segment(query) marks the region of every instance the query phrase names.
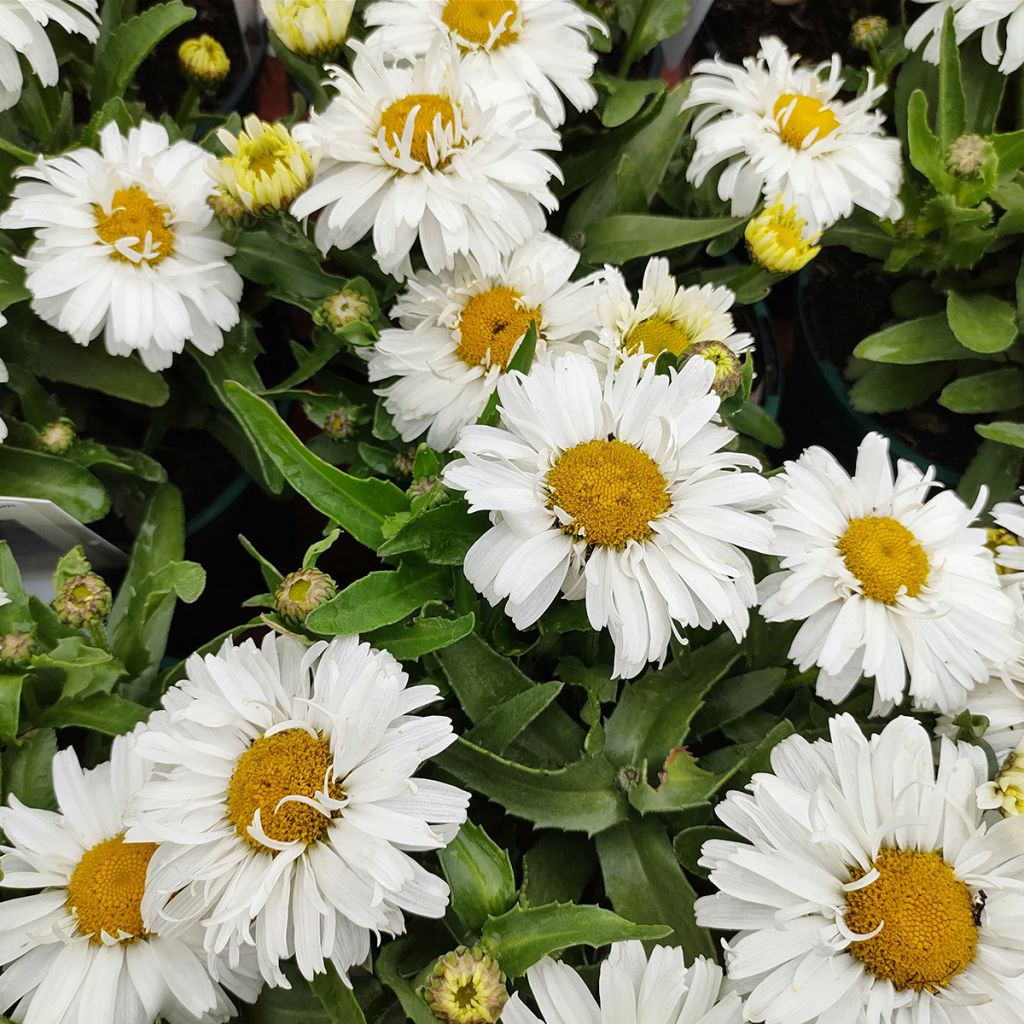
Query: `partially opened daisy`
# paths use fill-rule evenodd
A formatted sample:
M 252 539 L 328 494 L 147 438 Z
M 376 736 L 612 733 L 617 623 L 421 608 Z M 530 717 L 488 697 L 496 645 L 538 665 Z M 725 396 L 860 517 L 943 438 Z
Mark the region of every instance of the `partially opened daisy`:
M 929 733 L 913 719 L 898 718 L 868 740 L 850 716 L 830 720 L 830 741 L 789 737 L 771 752 L 772 772 L 755 775 L 746 792 L 733 791 L 717 806 L 718 817 L 742 839 L 706 841 L 701 860 L 718 892 L 696 902 L 698 923 L 737 934 L 725 944 L 727 974 L 747 995 L 745 1020 L 777 1024 L 1004 1024 L 1019 1017 L 1020 993 L 1016 983 L 1024 971 L 1024 873 L 1021 869 L 1024 818 L 985 823 L 974 793 L 986 777 L 985 757 L 977 747 L 941 740 L 936 770 Z
M 614 943 L 600 970 L 598 1001 L 574 968 L 546 957 L 527 971 L 527 980 L 541 1016 L 536 1016 L 516 993 L 507 1004 L 500 1018 L 503 1024 L 698 1024 L 742 1024 L 742 999 L 735 993 L 722 993 L 723 971 L 715 962 L 699 956 L 687 968 L 683 950 L 677 947 L 654 946 L 649 957 L 640 941 Z
M 992 512 L 996 527 L 989 531 L 989 543 L 993 547 L 998 570 L 1003 579 L 1004 584 L 1018 584 L 1024 580 L 1024 494 L 1015 502 L 1004 502 L 994 505 Z
M 719 197 L 730 202 L 734 215 L 749 215 L 761 201 L 779 198 L 786 207 L 794 206 L 814 231 L 850 215 L 859 206 L 883 218 L 897 219 L 903 212 L 898 195 L 903 173 L 899 140 L 883 134 L 885 115 L 874 107 L 885 92 L 885 85 L 876 85 L 870 68 L 863 93 L 850 101 L 839 99 L 843 72 L 838 56 L 822 68 L 798 67 L 798 61 L 777 38 L 762 38 L 760 54 L 738 66 L 717 58 L 697 63 L 685 106 L 698 108 L 692 127 L 696 148 L 686 176 L 698 186 L 713 169 L 721 167 L 717 188 Z
M 734 355 L 742 354 L 754 344 L 751 334 L 737 331 L 730 311 L 736 296 L 728 287 L 710 285 L 681 287 L 670 272 L 668 260 L 658 257 L 648 261 L 638 296 L 634 301 L 620 272 L 612 267 L 606 270 L 606 286 L 598 293 L 602 345 L 609 355 L 639 354 L 647 358 L 655 358 L 665 352 L 680 356 L 693 346 L 709 342 L 723 343 Z
M 597 336 L 597 299 L 594 278 L 569 282 L 579 260 L 578 252 L 552 235 L 540 234 L 505 259 L 496 275 L 485 274 L 472 260 L 458 259 L 454 270 L 435 275 L 425 270 L 410 277 L 391 314 L 401 327 L 384 330 L 368 355 L 370 381 L 396 380 L 379 391 L 403 440 L 410 441 L 426 432 L 426 443 L 439 450 L 450 449 L 461 427 L 477 421 L 532 321 L 537 323 L 537 358 L 551 346 L 561 348 Z
M 99 35 L 97 0 L 5 0 L 0 5 L 0 111 L 14 107 L 20 98 L 24 82 L 19 56 L 24 57 L 32 71 L 44 86 L 55 86 L 59 78 L 58 59 L 45 30 L 53 24 L 67 32 L 84 36 L 90 42 L 95 42 Z
M 12 796 L 9 807 L 0 809 L 0 826 L 7 838 L 0 864 L 3 888 L 38 890 L 36 894 L 0 901 L 0 1010 L 19 1024 L 108 1022 L 150 1024 L 158 1017 L 175 1024 L 213 1024 L 233 1018 L 235 1010 L 221 982 L 251 1002 L 261 986 L 251 956 L 236 970 L 204 953 L 202 930 L 195 928 L 171 938 L 141 906 L 150 889 L 146 870 L 157 848 L 154 844 L 130 842 L 125 839 L 130 803 L 150 772 L 132 748 L 132 736 L 114 741 L 110 762 L 83 772 L 72 749 L 59 752 L 53 762 L 53 780 L 60 813 L 28 807 Z
M 958 713 L 972 687 L 989 679 L 991 666 L 1007 665 L 1020 655 L 1020 639 L 1014 635 L 1014 603 L 1000 587 L 984 530 L 972 527 L 979 505 L 969 509 L 952 491 L 927 497 L 934 485 L 934 471 L 925 472 L 901 459 L 894 479 L 886 438 L 870 433 L 860 445 L 855 474 L 851 477 L 826 450 L 812 446 L 780 473 L 768 517 L 774 523 L 782 571 L 769 576 L 760 584 L 761 614 L 769 621 L 805 620 L 789 652 L 801 671 L 818 666 L 817 693 L 834 701 L 843 701 L 863 675 L 875 679 L 875 713 L 886 713 L 909 692 L 915 706 Z
M 43 320 L 85 345 L 102 333 L 107 351 L 123 357 L 137 350 L 148 370 L 166 369 L 188 340 L 204 354 L 212 354 L 223 345 L 223 333 L 238 323 L 242 279 L 226 260 L 234 250 L 223 241 L 206 200 L 214 187 L 206 172 L 208 153 L 184 139 L 170 145 L 165 127 L 146 121 L 123 137 L 114 122 L 100 132 L 100 151 L 83 148 L 18 169 L 13 202 L 0 219 L 2 229 L 36 229 L 36 240 L 23 260 L 33 309 Z
M 771 541 L 768 522 L 751 512 L 766 500 L 769 484 L 757 473 L 740 470 L 760 468 L 755 457 L 723 450 L 735 435 L 718 422 L 718 397 L 708 392 L 715 372 L 706 360 L 692 360 L 678 372 L 656 376 L 654 364 L 632 355 L 602 377 L 595 363 L 583 355 L 571 353 L 533 367 L 529 375 L 509 372 L 498 385 L 502 427 L 467 426 L 454 448 L 464 456 L 444 469 L 445 484 L 465 492 L 472 511 L 488 511 L 493 526 L 467 553 L 464 569 L 469 582 L 493 605 L 506 600 L 505 610 L 519 630 L 531 626 L 561 593 L 570 600 L 584 599 L 592 628 L 608 628 L 615 646 L 614 676 L 633 677 L 650 661 L 664 661 L 671 635 L 680 635 L 680 627 L 707 627 L 723 621 L 738 639 L 744 635 L 755 596 L 751 565 L 739 546 L 763 551 Z
M 445 847 L 465 819 L 468 794 L 451 786 L 414 776 L 420 764 L 455 740 L 449 718 L 413 714 L 440 696 L 433 685 L 408 686 L 406 674 L 391 656 L 349 636 L 307 647 L 293 638 L 268 634 L 259 647 L 251 640 L 235 647 L 228 641 L 219 653 L 189 658 L 186 678 L 164 696 L 163 707 L 140 740 L 140 752 L 159 766 L 137 800 L 138 823 L 128 837 L 162 843 L 151 860 L 145 912 L 151 907 L 174 933 L 198 920 L 206 927 L 206 949 L 234 960 L 254 943 L 261 972 L 269 983 L 288 987 L 279 962 L 294 955 L 299 971 L 309 979 L 332 963 L 342 977 L 370 954 L 371 934 L 404 932 L 404 912 L 440 918 L 448 904 L 448 886 L 409 854 Z
M 526 94 L 535 97 L 547 121 L 557 128 L 566 117 L 563 95 L 577 111 L 589 110 L 597 101 L 597 92 L 589 82 L 597 57 L 589 47 L 590 30 L 606 31 L 602 23 L 571 0 L 379 0 L 368 7 L 363 17 L 368 26 L 380 26 L 367 38 L 367 44 L 391 56 L 420 57 L 440 38 L 460 48 L 468 81 L 485 95 Z
M 498 274 L 502 258 L 544 228 L 544 209 L 553 210 L 558 204 L 547 185 L 559 169 L 542 150 L 559 148 L 558 136 L 537 117 L 530 100 L 513 97 L 498 106 L 483 106 L 461 80 L 458 57 L 453 49 L 436 45 L 426 57 L 390 68 L 360 44 L 353 44 L 356 54 L 350 72 L 330 67 L 331 84 L 338 94 L 326 109 L 295 129 L 296 138 L 321 157 L 314 183 L 291 207 L 295 217 L 306 217 L 319 211 L 315 238 L 322 251 L 350 247 L 372 229 L 376 260 L 385 271 L 401 278 L 411 273 L 410 250 L 418 239 L 428 268 L 435 273 L 454 267 L 457 255 L 472 257 L 485 274 Z

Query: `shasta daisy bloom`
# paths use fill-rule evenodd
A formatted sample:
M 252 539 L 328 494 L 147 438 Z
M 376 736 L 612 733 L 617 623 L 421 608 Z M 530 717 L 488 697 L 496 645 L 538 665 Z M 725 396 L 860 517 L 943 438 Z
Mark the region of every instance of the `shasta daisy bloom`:
M 692 126 L 696 147 L 686 177 L 699 186 L 711 170 L 725 163 L 718 180 L 718 196 L 731 202 L 733 215 L 749 215 L 762 200 L 779 196 L 786 207 L 795 206 L 814 231 L 849 216 L 858 205 L 882 218 L 898 218 L 903 212 L 898 195 L 903 175 L 899 140 L 883 135 L 884 114 L 873 108 L 885 92 L 885 85 L 876 85 L 872 70 L 867 70 L 867 83 L 861 95 L 847 102 L 838 98 L 844 81 L 838 56 L 819 68 L 798 67 L 799 56 L 792 55 L 777 38 L 762 38 L 760 53 L 740 66 L 717 59 L 698 62 L 684 107 L 699 107 Z
M 976 32 L 981 31 L 981 47 L 983 56 L 988 63 L 995 66 L 1005 75 L 1011 74 L 1024 66 L 1024 0 L 968 0 L 959 6 L 955 20 L 958 37 L 968 38 Z
M 207 201 L 214 185 L 205 172 L 209 154 L 187 140 L 170 144 L 165 127 L 146 121 L 123 137 L 114 122 L 100 132 L 100 151 L 83 148 L 18 169 L 13 202 L 0 220 L 3 229 L 36 229 L 36 240 L 23 260 L 33 310 L 44 320 L 85 346 L 102 332 L 108 353 L 125 357 L 137 350 L 148 370 L 166 369 L 188 340 L 204 354 L 212 354 L 223 345 L 223 332 L 238 324 L 242 279 L 226 260 L 234 250 L 222 240 Z
M 148 1024 L 158 1017 L 174 1024 L 212 1024 L 229 1020 L 236 1011 L 220 982 L 251 1002 L 260 988 L 254 962 L 232 969 L 204 953 L 201 930 L 193 929 L 173 938 L 163 933 L 141 906 L 148 891 L 147 868 L 157 847 L 152 843 L 128 842 L 125 837 L 130 802 L 150 772 L 132 748 L 133 737 L 121 737 L 114 741 L 110 762 L 83 771 L 72 748 L 58 753 L 53 762 L 53 779 L 60 813 L 25 806 L 15 797 L 0 812 L 0 826 L 7 838 L 0 861 L 4 888 L 41 890 L 34 894 L 0 902 L 0 1010 L 19 1024 L 98 1021 Z
M 417 238 L 430 271 L 454 269 L 456 255 L 472 257 L 485 274 L 498 274 L 502 258 L 544 228 L 544 210 L 558 206 L 547 182 L 559 169 L 541 150 L 559 148 L 557 133 L 537 118 L 530 101 L 512 99 L 498 106 L 483 107 L 461 80 L 456 52 L 436 46 L 425 58 L 390 68 L 364 47 L 357 45 L 351 73 L 330 67 L 331 83 L 338 94 L 326 109 L 295 129 L 295 137 L 322 157 L 313 186 L 293 204 L 292 214 L 302 218 L 321 210 L 316 227 L 316 242 L 325 253 L 333 246 L 348 249 L 372 228 L 376 259 L 384 271 L 402 278 L 411 272 L 409 253 Z
M 971 527 L 980 504 L 969 509 L 952 491 L 927 498 L 935 477 L 900 459 L 894 480 L 886 438 L 870 433 L 860 445 L 855 473 L 851 478 L 827 451 L 813 446 L 775 478 L 777 489 L 767 516 L 773 522 L 782 571 L 768 576 L 759 587 L 762 615 L 769 621 L 805 620 L 789 652 L 801 671 L 818 666 L 817 693 L 836 702 L 844 700 L 862 676 L 875 678 L 875 713 L 886 713 L 909 692 L 915 706 L 955 713 L 962 708 L 972 687 L 989 679 L 991 665 L 1005 665 L 1019 656 L 1020 640 L 1013 635 L 1014 604 L 1000 587 L 983 530 Z
M 19 55 L 24 57 L 32 71 L 44 86 L 55 86 L 59 78 L 58 59 L 45 30 L 52 22 L 69 33 L 82 35 L 90 42 L 95 42 L 99 34 L 97 19 L 97 0 L 5 0 L 0 5 L 0 111 L 12 108 L 19 101 L 24 81 Z
M 129 838 L 162 843 L 151 859 L 145 913 L 150 907 L 173 933 L 197 920 L 205 925 L 207 950 L 235 959 L 254 942 L 261 972 L 269 983 L 288 987 L 279 961 L 293 956 L 306 979 L 324 971 L 329 960 L 346 981 L 348 968 L 369 956 L 372 934 L 403 932 L 405 912 L 440 919 L 448 904 L 448 886 L 408 854 L 445 847 L 465 819 L 468 795 L 457 788 L 413 775 L 421 762 L 446 748 L 455 739 L 448 717 L 420 717 L 413 713 L 440 697 L 434 685 L 407 686 L 407 676 L 393 657 L 349 636 L 307 647 L 293 638 L 268 634 L 259 647 L 251 640 L 236 647 L 228 641 L 217 654 L 189 658 L 186 679 L 168 691 L 150 729 L 140 738 L 140 752 L 159 766 L 137 800 L 137 823 Z
M 614 268 L 605 268 L 605 286 L 599 291 L 598 306 L 601 323 L 601 342 L 608 355 L 640 354 L 647 358 L 655 358 L 665 352 L 680 356 L 692 346 L 710 341 L 723 342 L 734 354 L 742 354 L 754 344 L 750 334 L 737 331 L 730 311 L 736 296 L 728 287 L 710 285 L 681 287 L 670 272 L 668 260 L 659 257 L 648 260 L 638 297 L 634 302 L 620 272 Z M 601 360 L 603 354 L 591 345 L 591 353 Z
M 964 5 L 965 0 L 913 0 L 917 4 L 929 5 L 917 15 L 905 34 L 904 43 L 907 49 L 912 51 L 920 49 L 923 43 L 926 43 L 922 56 L 932 64 L 938 64 L 940 55 L 942 29 L 946 14 L 950 10 L 955 12 Z M 907 9 L 907 19 L 913 17 L 915 9 Z M 958 42 L 962 42 L 962 32 L 957 31 Z
M 800 216 L 795 206 L 788 207 L 780 200 L 767 207 L 747 223 L 744 232 L 748 253 L 752 262 L 774 274 L 790 274 L 799 271 L 820 252 L 820 232 L 807 232 L 807 221 Z
M 772 751 L 772 772 L 755 775 L 746 792 L 731 791 L 715 813 L 743 839 L 706 841 L 701 860 L 718 892 L 696 902 L 697 919 L 701 925 L 738 933 L 725 945 L 728 977 L 746 993 L 745 1020 L 772 1024 L 1003 1024 L 1019 1015 L 1018 979 L 1024 971 L 1024 881 L 1020 869 L 1024 819 L 985 822 L 974 793 L 986 777 L 985 755 L 976 747 L 941 740 L 936 770 L 929 733 L 913 719 L 897 718 L 869 740 L 849 715 L 830 721 L 830 741 L 788 737 Z
M 608 628 L 615 646 L 614 676 L 632 677 L 650 661 L 664 661 L 671 635 L 680 636 L 679 626 L 706 628 L 723 621 L 738 639 L 744 635 L 755 596 L 751 564 L 739 546 L 762 551 L 770 544 L 770 527 L 763 517 L 751 513 L 768 497 L 768 483 L 755 471 L 760 465 L 752 456 L 722 450 L 735 435 L 717 420 L 718 397 L 709 392 L 715 369 L 705 359 L 692 360 L 678 372 L 660 375 L 640 356 L 627 357 L 602 380 L 596 364 L 582 354 L 570 353 L 532 367 L 529 376 L 509 372 L 498 385 L 502 427 L 467 426 L 454 448 L 464 456 L 444 469 L 444 483 L 465 493 L 472 511 L 487 510 L 493 526 L 467 553 L 464 569 L 468 580 L 493 605 L 507 599 L 505 609 L 519 630 L 531 626 L 561 593 L 569 600 L 584 599 L 592 628 Z
M 600 21 L 569 0 L 379 0 L 366 9 L 364 19 L 368 26 L 380 26 L 367 38 L 367 44 L 391 56 L 416 57 L 424 55 L 439 38 L 459 48 L 468 79 L 483 93 L 529 94 L 535 98 L 548 122 L 557 128 L 566 117 L 563 95 L 577 111 L 589 110 L 597 102 L 597 94 L 590 82 L 597 56 L 589 47 L 589 31 L 607 31 Z
M 549 345 L 560 349 L 598 334 L 597 301 L 593 277 L 570 283 L 580 254 L 553 235 L 540 234 L 505 259 L 496 275 L 487 275 L 471 260 L 458 258 L 455 269 L 436 275 L 424 270 L 410 277 L 391 315 L 401 326 L 384 330 L 369 353 L 369 380 L 376 381 L 398 378 L 379 391 L 403 440 L 410 441 L 426 432 L 426 442 L 435 449 L 446 450 L 453 444 L 460 428 L 478 419 L 533 320 L 538 328 L 536 355 L 541 356 Z
M 348 27 L 356 0 L 260 0 L 260 6 L 275 34 L 290 51 L 304 57 L 322 58 L 336 53 L 345 41 Z
M 264 122 L 255 115 L 248 115 L 243 122 L 243 129 L 236 136 L 223 129 L 218 131 L 218 138 L 228 151 L 227 157 L 208 163 L 208 171 L 215 181 L 250 213 L 257 214 L 279 211 L 289 206 L 312 182 L 314 162 L 310 154 L 296 142 L 283 124 Z
M 600 965 L 599 1002 L 576 971 L 567 964 L 546 957 L 527 971 L 530 989 L 540 1011 L 540 1017 L 531 1012 L 518 994 L 513 995 L 500 1018 L 503 1024 L 648 1024 L 741 1024 L 743 1019 L 741 998 L 734 992 L 722 993 L 723 971 L 715 962 L 698 956 L 688 968 L 685 963 L 683 950 L 677 947 L 654 946 L 648 958 L 641 941 L 613 943 L 608 958 Z

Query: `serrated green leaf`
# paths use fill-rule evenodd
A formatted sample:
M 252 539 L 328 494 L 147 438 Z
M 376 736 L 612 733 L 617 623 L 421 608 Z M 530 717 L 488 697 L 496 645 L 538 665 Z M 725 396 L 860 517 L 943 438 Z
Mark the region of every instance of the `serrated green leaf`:
M 960 343 L 973 352 L 988 354 L 1003 351 L 1013 343 L 1017 336 L 1016 312 L 1013 305 L 986 293 L 961 294 L 950 290 L 947 300 L 947 315 L 952 332 Z
M 692 728 L 695 735 L 703 735 L 734 721 L 755 708 L 759 707 L 773 695 L 785 681 L 787 672 L 785 668 L 771 667 L 724 679 L 711 690 L 694 719 Z
M 466 821 L 453 841 L 437 853 L 440 864 L 451 891 L 451 908 L 466 928 L 478 932 L 488 918 L 503 914 L 512 906 L 516 897 L 515 879 L 508 853 L 496 844 L 481 827 Z
M 878 362 L 905 365 L 914 365 L 944 360 L 954 360 L 974 358 L 974 354 L 957 341 L 944 313 L 895 324 L 865 338 L 855 347 L 853 355 L 857 358 Z
M 587 230 L 582 259 L 586 262 L 598 264 L 603 262 L 624 263 L 632 259 L 653 255 L 714 238 L 734 230 L 745 222 L 745 218 L 682 218 L 642 214 L 615 214 L 594 224 Z
M 697 765 L 696 761 L 683 746 L 670 751 L 659 774 L 657 787 L 652 787 L 646 777 L 626 793 L 630 804 L 642 814 L 658 813 L 662 814 L 687 810 L 705 803 L 716 789 L 717 777 Z

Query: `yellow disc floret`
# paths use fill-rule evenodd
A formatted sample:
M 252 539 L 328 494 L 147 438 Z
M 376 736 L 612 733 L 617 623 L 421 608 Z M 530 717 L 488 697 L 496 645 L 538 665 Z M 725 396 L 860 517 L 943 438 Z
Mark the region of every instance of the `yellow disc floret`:
M 873 865 L 880 875 L 870 884 L 846 893 L 846 928 L 859 935 L 869 934 L 881 925 L 881 930 L 872 938 L 851 943 L 848 950 L 876 977 L 890 981 L 897 990 L 934 991 L 945 986 L 974 960 L 979 934 L 971 891 L 936 851 L 881 850 Z M 859 867 L 851 872 L 851 881 L 859 881 L 865 874 Z
M 678 324 L 659 316 L 654 316 L 642 321 L 630 330 L 623 342 L 624 347 L 631 355 L 641 351 L 656 357 L 663 352 L 669 352 L 677 356 L 681 354 L 689 347 L 691 340 L 687 332 Z
M 141 909 L 149 861 L 158 847 L 153 843 L 126 843 L 123 833 L 95 844 L 83 854 L 71 875 L 67 889 L 67 907 L 76 919 L 76 931 L 98 945 L 103 942 L 102 935 L 133 941 L 146 936 Z
M 453 127 L 455 120 L 455 113 L 452 103 L 447 97 L 434 94 L 410 94 L 390 104 L 381 114 L 381 127 L 384 133 L 385 144 L 395 156 L 401 156 L 400 147 L 410 114 L 416 109 L 410 152 L 411 158 L 426 166 L 434 166 L 439 161 L 437 152 L 432 153 L 428 140 L 433 138 L 437 127 L 444 131 Z
M 92 208 L 96 219 L 96 232 L 100 241 L 113 247 L 110 257 L 119 262 L 156 266 L 174 252 L 174 233 L 170 226 L 171 212 L 167 207 L 155 201 L 138 185 L 115 191 L 107 209 L 98 204 Z
M 671 503 L 666 481 L 655 461 L 643 451 L 623 441 L 598 439 L 576 445 L 559 456 L 547 475 L 548 507 L 560 509 L 572 519 L 562 527 L 565 532 L 592 545 L 622 549 L 631 541 L 643 542 L 653 535 L 650 523 L 669 509 Z
M 322 838 L 332 819 L 308 804 L 288 797 L 314 799 L 317 793 L 327 792 L 334 800 L 341 797 L 343 791 L 337 782 L 327 780 L 333 759 L 328 743 L 299 727 L 258 738 L 238 759 L 227 790 L 227 812 L 239 835 L 261 852 L 275 852 L 248 834 L 257 809 L 263 831 L 267 837 L 279 842 L 301 841 L 308 844 Z
M 796 206 L 787 207 L 780 199 L 748 222 L 745 229 L 745 239 L 751 260 L 771 273 L 780 274 L 789 274 L 800 270 L 820 252 L 820 232 L 806 234 L 807 221 L 800 217 Z
M 514 0 L 447 0 L 441 15 L 442 21 L 458 42 L 494 49 L 515 41 L 519 35 L 513 26 L 518 13 L 518 3 Z
M 801 149 L 809 137 L 813 136 L 812 142 L 819 141 L 834 132 L 841 124 L 832 110 L 813 97 L 787 93 L 779 97 L 774 106 L 773 112 L 781 139 L 794 149 Z
M 889 517 L 870 516 L 851 520 L 845 533 L 838 539 L 837 546 L 850 573 L 858 579 L 865 596 L 889 605 L 895 604 L 901 592 L 914 598 L 926 583 L 929 575 L 929 563 L 926 553 L 911 531 L 896 520 Z
M 497 286 L 471 297 L 464 307 L 458 325 L 460 339 L 455 353 L 468 365 L 489 367 L 495 365 L 506 367 L 516 346 L 529 328 L 531 320 L 540 321 L 540 309 L 529 309 L 523 303 L 519 292 L 507 286 Z

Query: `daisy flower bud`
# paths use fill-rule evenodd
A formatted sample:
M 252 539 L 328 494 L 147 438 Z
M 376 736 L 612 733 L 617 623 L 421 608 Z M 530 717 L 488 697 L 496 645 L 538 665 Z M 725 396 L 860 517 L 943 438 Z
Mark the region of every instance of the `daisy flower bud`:
M 302 57 L 324 58 L 339 50 L 346 38 L 348 26 L 354 6 L 354 0 L 259 0 L 262 10 L 275 34 L 290 51 Z
M 41 428 L 39 435 L 40 443 L 45 451 L 51 454 L 58 455 L 66 453 L 76 441 L 76 434 L 71 420 L 63 417 Z
M 203 89 L 213 91 L 224 82 L 230 70 L 230 61 L 221 43 L 207 33 L 198 37 L 188 39 L 181 43 L 178 50 L 179 65 L 183 74 L 190 82 Z
M 220 225 L 225 228 L 231 228 L 238 227 L 244 224 L 248 218 L 248 213 L 245 207 L 228 191 L 222 187 L 214 190 L 208 198 L 208 203 Z
M 889 27 L 889 23 L 885 17 L 875 15 L 859 18 L 854 22 L 851 29 L 850 38 L 851 43 L 855 48 L 866 51 L 879 46 L 885 40 Z
M 508 999 L 505 976 L 496 960 L 478 947 L 468 948 L 461 946 L 438 959 L 426 985 L 424 997 L 434 1016 L 446 1024 L 494 1024 L 498 1019 Z
M 112 604 L 112 595 L 110 589 L 104 580 L 93 572 L 69 577 L 65 582 L 53 603 L 59 619 L 66 624 L 78 627 L 100 622 L 108 615 Z
M 34 649 L 34 639 L 30 633 L 21 631 L 12 631 L 0 636 L 0 664 L 7 665 L 19 665 L 28 660 Z
M 351 415 L 348 409 L 344 407 L 340 407 L 331 411 L 325 418 L 323 429 L 325 434 L 333 440 L 339 441 L 344 440 L 352 434 L 353 427 Z
M 715 367 L 715 376 L 710 388 L 721 397 L 726 398 L 734 394 L 740 385 L 742 377 L 742 366 L 739 358 L 725 343 L 717 341 L 704 341 L 691 346 L 684 354 L 684 362 L 696 357 L 704 358 Z
M 367 319 L 371 312 L 369 303 L 361 293 L 352 289 L 341 289 L 326 299 L 314 313 L 314 321 L 320 326 L 326 327 L 336 332 L 340 331 L 350 323 Z
M 275 609 L 287 621 L 299 624 L 316 608 L 336 595 L 336 583 L 330 576 L 314 568 L 304 568 L 286 575 L 277 587 L 274 598 Z
M 980 170 L 990 147 L 988 141 L 976 134 L 966 134 L 957 138 L 950 144 L 946 156 L 946 166 L 951 173 L 960 178 L 967 178 L 972 176 Z
M 1006 817 L 1024 814 L 1024 740 L 1008 755 L 995 780 L 984 784 L 978 788 L 977 793 L 979 807 L 983 809 L 998 809 Z
M 820 252 L 820 232 L 808 233 L 806 220 L 800 216 L 795 206 L 788 206 L 780 199 L 747 222 L 744 233 L 750 260 L 773 274 L 788 274 L 798 272 Z

